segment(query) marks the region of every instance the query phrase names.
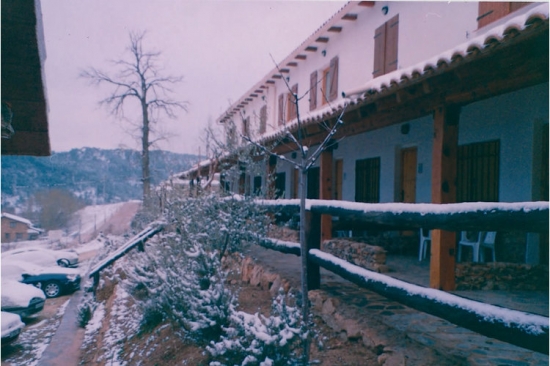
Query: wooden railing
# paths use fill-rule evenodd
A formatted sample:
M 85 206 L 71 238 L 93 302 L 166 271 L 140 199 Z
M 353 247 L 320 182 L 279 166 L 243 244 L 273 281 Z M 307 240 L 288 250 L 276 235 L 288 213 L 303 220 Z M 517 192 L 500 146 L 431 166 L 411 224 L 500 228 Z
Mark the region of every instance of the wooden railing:
M 457 231 L 466 230 L 519 230 L 529 232 L 547 232 L 549 227 L 549 202 L 500 203 L 420 204 L 393 203 L 389 204 L 372 204 L 338 201 L 308 200 L 306 207 L 308 211 L 306 226 L 308 255 L 308 267 L 309 289 L 320 288 L 320 266 L 362 287 L 413 308 L 442 318 L 460 326 L 490 337 L 545 354 L 549 354 L 549 319 L 546 317 L 491 305 L 467 299 L 442 291 L 415 285 L 359 267 L 320 250 L 320 218 L 323 213 L 339 217 L 341 228 L 348 228 L 363 224 L 381 225 L 386 228 L 417 228 L 440 229 Z M 285 253 L 301 255 L 300 244 L 266 238 L 259 241 L 262 246 Z M 299 211 L 299 200 L 257 201 L 269 211 L 291 213 Z
M 99 276 L 101 271 L 112 264 L 131 250 L 137 247 L 139 251 L 144 251 L 143 245 L 148 239 L 160 232 L 164 229 L 164 224 L 157 222 L 153 222 L 146 227 L 146 228 L 129 240 L 123 245 L 93 267 L 89 273 L 89 277 L 94 279 L 93 288 L 95 289 L 99 282 Z

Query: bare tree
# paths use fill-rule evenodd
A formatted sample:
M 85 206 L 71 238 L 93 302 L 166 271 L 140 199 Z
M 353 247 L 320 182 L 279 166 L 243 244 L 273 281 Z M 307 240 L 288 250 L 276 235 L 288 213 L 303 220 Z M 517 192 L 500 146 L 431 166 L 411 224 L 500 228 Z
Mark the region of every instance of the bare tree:
M 313 166 L 323 151 L 331 148 L 340 141 L 334 141 L 334 136 L 339 128 L 343 123 L 342 118 L 346 109 L 345 107 L 336 119 L 335 123 L 331 125 L 328 121 L 322 122 L 322 127 L 326 130 L 327 134 L 321 143 L 314 149 L 310 150 L 308 146 L 304 142 L 304 126 L 301 118 L 299 106 L 299 101 L 307 96 L 311 93 L 311 89 L 307 90 L 302 96 L 298 95 L 291 87 L 282 74 L 279 66 L 275 63 L 281 77 L 284 81 L 290 94 L 289 102 L 293 104 L 296 124 L 296 132 L 293 134 L 283 117 L 283 128 L 287 130 L 282 139 L 287 138 L 296 145 L 299 152 L 300 159 L 294 160 L 289 159 L 272 151 L 266 147 L 253 140 L 250 136 L 242 135 L 243 139 L 266 153 L 290 164 L 300 172 L 299 178 L 300 196 L 300 230 L 299 235 L 301 251 L 301 280 L 302 304 L 302 320 L 304 325 L 309 329 L 310 325 L 309 313 L 308 284 L 308 254 L 306 238 L 306 211 L 305 207 L 306 199 L 306 185 L 308 172 Z M 310 341 L 309 336 L 304 338 L 303 349 L 303 365 L 309 365 L 309 359 Z M 330 107 L 330 102 L 326 97 L 325 92 L 320 93 Z
M 143 44 L 145 32 L 135 33 L 131 32 L 129 36 L 131 45 L 126 49 L 130 54 L 130 58 L 111 61 L 116 70 L 113 75 L 95 68 L 91 67 L 81 72 L 80 76 L 89 80 L 92 85 L 107 84 L 111 89 L 110 94 L 99 103 L 107 107 L 112 115 L 123 118 L 125 109 L 132 100 L 137 102 L 141 112 L 141 122 L 139 126 L 139 139 L 141 140 L 143 197 L 145 203 L 150 195 L 150 170 L 149 151 L 155 142 L 167 136 L 160 136 L 152 140 L 152 135 L 155 131 L 155 126 L 164 115 L 175 120 L 177 110 L 187 111 L 188 101 L 176 101 L 169 96 L 174 93 L 170 86 L 183 80 L 183 76 L 165 76 L 157 63 L 161 52 L 144 51 Z

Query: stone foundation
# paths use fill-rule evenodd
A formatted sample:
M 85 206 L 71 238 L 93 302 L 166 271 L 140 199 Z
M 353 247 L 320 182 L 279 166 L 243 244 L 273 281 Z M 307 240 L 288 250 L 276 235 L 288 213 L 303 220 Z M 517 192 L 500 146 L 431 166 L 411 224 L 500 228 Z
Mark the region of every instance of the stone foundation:
M 339 238 L 332 239 L 323 241 L 321 245 L 321 250 L 361 267 L 378 272 L 388 272 L 388 268 L 386 264 L 386 250 L 380 246 L 376 246 Z
M 457 290 L 518 290 L 541 291 L 548 291 L 549 287 L 549 270 L 547 265 L 534 265 L 496 262 L 496 263 L 468 263 L 456 263 L 456 282 Z

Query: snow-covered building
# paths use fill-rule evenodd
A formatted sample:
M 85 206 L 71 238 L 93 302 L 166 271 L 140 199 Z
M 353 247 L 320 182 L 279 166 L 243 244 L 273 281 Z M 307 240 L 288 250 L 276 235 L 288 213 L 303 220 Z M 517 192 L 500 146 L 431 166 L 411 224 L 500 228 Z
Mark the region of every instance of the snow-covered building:
M 1 213 L 1 221 L 2 243 L 7 243 L 11 242 L 29 240 L 33 240 L 37 238 L 39 234 L 43 233 L 43 230 L 35 227 L 30 220 L 24 218 L 13 214 L 7 213 Z
M 297 158 L 296 147 L 289 133 L 301 138 L 312 152 L 325 138 L 328 130 L 341 117 L 343 123 L 334 137 L 334 142 L 308 173 L 307 196 L 313 198 L 368 202 L 444 203 L 486 201 L 505 202 L 548 201 L 549 51 L 548 21 L 549 7 L 548 2 L 379 2 L 362 1 L 348 3 L 224 112 L 217 121 L 225 126 L 228 141 L 244 143 L 243 134 L 263 145 L 275 146 L 273 151 L 291 160 Z M 299 193 L 298 171 L 285 161 L 272 159 L 266 171 L 275 173 L 275 187 L 281 198 L 297 198 Z M 232 183 L 233 190 L 245 193 L 253 189 L 242 182 L 266 182 L 265 175 Z M 548 259 L 548 244 L 539 245 L 537 235 L 529 237 L 540 250 L 534 257 Z M 300 98 L 297 106 L 292 102 L 294 93 Z

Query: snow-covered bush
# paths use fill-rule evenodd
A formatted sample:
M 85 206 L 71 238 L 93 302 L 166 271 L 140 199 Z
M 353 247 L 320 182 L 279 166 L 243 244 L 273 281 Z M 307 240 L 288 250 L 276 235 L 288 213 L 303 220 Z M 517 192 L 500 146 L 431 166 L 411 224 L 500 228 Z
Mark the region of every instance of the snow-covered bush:
M 164 233 L 158 238 L 152 239 L 143 253 L 133 253 L 133 267 L 128 272 L 129 291 L 134 297 L 142 310 L 142 330 L 151 329 L 166 320 L 180 329 L 183 336 L 199 343 L 205 343 L 219 339 L 223 328 L 229 324 L 230 307 L 235 305 L 234 297 L 225 285 L 227 274 L 222 268 L 221 262 L 223 255 L 241 249 L 246 242 L 254 239 L 263 234 L 267 227 L 268 218 L 246 198 L 221 197 L 214 195 L 169 200 L 164 219 L 168 223 Z
M 236 311 L 234 306 L 231 307 L 230 324 L 223 329 L 224 333 L 219 341 L 210 343 L 207 347 L 208 352 L 212 355 L 214 360 L 210 365 L 293 365 L 298 364 L 299 360 L 296 351 L 305 333 L 301 324 L 301 313 L 299 308 L 287 305 L 285 294 L 281 291 L 272 303 L 271 315 L 267 317 L 257 313 L 251 314 L 241 311 Z

